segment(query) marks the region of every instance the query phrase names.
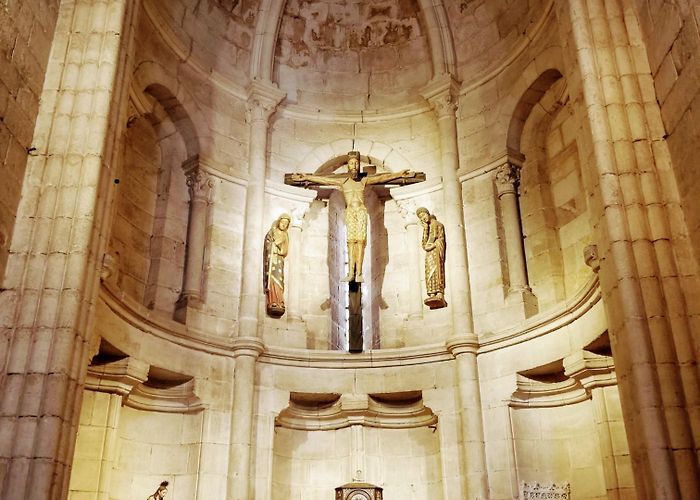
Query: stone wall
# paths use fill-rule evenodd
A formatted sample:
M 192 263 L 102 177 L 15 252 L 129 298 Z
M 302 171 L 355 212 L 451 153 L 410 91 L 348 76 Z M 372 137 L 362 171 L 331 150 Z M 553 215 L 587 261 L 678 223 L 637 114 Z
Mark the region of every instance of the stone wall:
M 697 28 L 700 23 L 700 10 L 694 2 L 650 0 L 635 0 L 641 33 L 638 43 L 647 47 L 636 48 L 641 53 L 646 50 L 664 126 L 685 217 L 696 257 L 700 254 L 700 210 L 697 193 L 700 189 L 700 178 L 693 167 L 700 152 L 700 118 L 697 111 L 700 106 L 700 36 Z
M 22 190 L 28 151 L 31 155 L 33 133 L 39 107 L 39 100 L 42 90 L 58 12 L 58 0 L 41 1 L 39 7 L 20 0 L 11 0 L 0 3 L 0 160 L 2 181 L 0 185 L 0 281 L 4 275 L 11 236 L 14 228 L 16 211 Z

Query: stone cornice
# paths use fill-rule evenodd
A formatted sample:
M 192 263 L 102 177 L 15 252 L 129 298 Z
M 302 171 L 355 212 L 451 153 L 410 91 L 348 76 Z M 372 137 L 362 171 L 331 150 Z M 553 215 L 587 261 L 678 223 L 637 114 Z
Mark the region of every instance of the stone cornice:
M 339 351 L 328 351 L 284 348 L 269 346 L 259 359 L 260 363 L 290 366 L 325 368 L 370 368 L 413 365 L 449 361 L 454 358 L 445 350 L 443 343 L 425 346 L 395 349 L 381 349 L 351 354 Z
M 195 413 L 203 410 L 205 406 L 201 400 L 194 392 L 194 379 L 171 387 L 155 387 L 144 384 L 141 384 L 135 387 L 124 400 L 124 405 L 133 408 L 141 410 L 168 413 Z
M 472 334 L 473 335 L 465 335 L 453 337 L 446 341 L 446 349 L 455 357 L 464 354 L 477 354 L 479 345 L 479 341 L 477 336 Z
M 590 394 L 583 387 L 579 382 L 573 379 L 567 379 L 562 381 L 549 383 L 532 380 L 519 374 L 517 377 L 517 389 L 513 394 L 508 404 L 514 408 L 541 408 L 556 407 L 579 403 L 590 398 Z
M 311 121 L 330 122 L 342 124 L 367 123 L 395 121 L 408 118 L 429 112 L 431 111 L 431 106 L 426 102 L 422 102 L 398 107 L 380 110 L 380 109 L 351 111 L 341 110 L 325 111 L 315 108 L 291 104 L 287 104 L 280 107 L 278 114 L 283 118 L 307 121 Z
M 265 345 L 262 340 L 256 337 L 239 337 L 234 339 L 233 344 L 233 349 L 234 357 L 248 356 L 256 358 L 262 354 L 265 350 Z
M 610 356 L 596 354 L 588 351 L 583 350 L 564 358 L 565 375 L 577 380 L 588 390 L 599 387 L 617 385 L 617 379 L 615 373 L 614 359 Z
M 133 387 L 147 380 L 150 366 L 146 363 L 130 357 L 122 358 L 122 359 L 89 365 L 85 385 L 86 389 L 125 396 L 130 393 Z
M 354 425 L 391 429 L 403 429 L 437 425 L 438 417 L 423 404 L 421 391 L 414 391 L 410 393 L 381 395 L 377 394 L 322 394 L 317 401 L 312 398 L 318 395 L 291 393 L 289 407 L 281 411 L 275 421 L 276 426 L 292 429 L 311 431 L 323 431 L 340 429 Z
M 592 273 L 587 283 L 580 289 L 576 295 L 558 307 L 542 312 L 531 317 L 523 324 L 493 333 L 480 336 L 479 354 L 493 351 L 528 341 L 533 339 L 564 328 L 581 318 L 598 304 L 601 298 L 601 293 L 597 275 Z
M 259 363 L 289 366 L 323 368 L 370 368 L 415 365 L 451 361 L 466 348 L 468 353 L 474 350 L 473 343 L 459 341 L 455 343 L 451 338 L 448 346 L 444 343 L 402 348 L 381 349 L 354 354 L 337 351 L 287 348 L 267 345 L 257 359 Z M 107 283 L 103 283 L 99 297 L 113 313 L 135 329 L 189 349 L 227 357 L 235 357 L 234 338 L 208 335 L 188 328 L 184 325 L 168 318 L 154 315 L 152 311 Z M 557 308 L 531 317 L 523 324 L 501 331 L 479 336 L 478 355 L 513 346 L 560 330 L 586 315 L 599 301 L 601 296 L 597 277 L 594 273 L 586 286 L 581 289 L 577 295 Z

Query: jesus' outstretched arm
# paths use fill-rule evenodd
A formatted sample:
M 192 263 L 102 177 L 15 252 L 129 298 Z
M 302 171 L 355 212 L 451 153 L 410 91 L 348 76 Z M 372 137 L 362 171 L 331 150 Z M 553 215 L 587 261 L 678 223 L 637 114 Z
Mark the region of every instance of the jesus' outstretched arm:
M 320 175 L 300 173 L 294 173 L 291 177 L 292 180 L 297 182 L 302 181 L 307 181 L 317 185 L 334 186 L 338 187 L 342 185 L 342 184 L 345 179 L 341 178 L 333 177 L 329 177 Z
M 367 177 L 366 184 L 382 184 L 399 179 L 404 178 L 412 178 L 416 176 L 415 172 L 408 170 L 403 170 L 403 171 L 396 173 L 389 172 L 385 173 L 375 174 Z

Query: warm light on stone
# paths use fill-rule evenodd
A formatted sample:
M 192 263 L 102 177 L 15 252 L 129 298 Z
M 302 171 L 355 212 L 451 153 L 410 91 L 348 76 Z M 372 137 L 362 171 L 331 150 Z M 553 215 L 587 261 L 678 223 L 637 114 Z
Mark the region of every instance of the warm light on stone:
M 163 497 L 174 500 L 481 499 L 695 499 L 700 488 L 699 267 L 700 244 L 699 105 L 700 11 L 689 2 L 645 0 L 400 0 L 7 0 L 0 5 L 0 494 L 3 500 L 127 500 Z M 348 238 L 348 208 L 362 214 L 363 240 Z M 266 300 L 262 276 L 279 283 Z M 348 178 L 349 163 L 358 169 L 344 189 L 333 179 Z

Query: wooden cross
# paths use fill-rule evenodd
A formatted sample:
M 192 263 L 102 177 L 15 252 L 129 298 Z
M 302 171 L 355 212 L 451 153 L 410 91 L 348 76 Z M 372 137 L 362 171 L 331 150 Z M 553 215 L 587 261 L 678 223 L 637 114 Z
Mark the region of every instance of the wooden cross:
M 406 185 L 426 181 L 425 173 L 405 170 L 397 173 L 372 173 L 360 171 L 360 153 L 352 150 L 348 155 L 348 172 L 343 174 L 318 175 L 312 174 L 285 174 L 285 184 L 306 188 L 325 186 L 340 189 L 343 193 L 346 206 L 345 217 L 348 253 L 348 274 L 342 281 L 349 282 L 350 336 L 350 352 L 362 352 L 362 323 L 361 286 L 358 285 L 364 281 L 362 272 L 367 235 L 367 212 L 364 202 L 364 192 L 367 185 Z

